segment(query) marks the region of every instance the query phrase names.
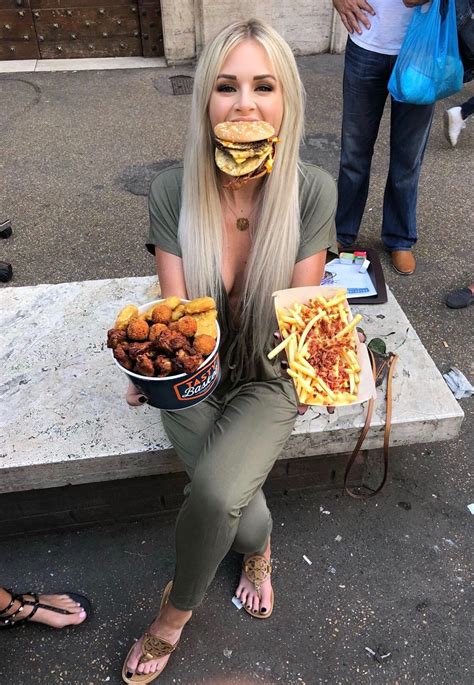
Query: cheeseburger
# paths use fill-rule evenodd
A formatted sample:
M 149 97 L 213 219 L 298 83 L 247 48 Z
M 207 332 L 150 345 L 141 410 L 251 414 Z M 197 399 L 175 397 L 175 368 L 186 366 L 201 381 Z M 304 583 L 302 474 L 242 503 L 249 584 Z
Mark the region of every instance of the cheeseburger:
M 273 127 L 265 121 L 237 121 L 233 122 L 224 122 L 217 125 L 214 130 L 215 136 L 215 160 L 218 168 L 227 174 L 236 177 L 236 183 L 241 184 L 252 178 L 256 178 L 272 171 L 273 161 L 275 150 L 275 145 L 278 141 Z

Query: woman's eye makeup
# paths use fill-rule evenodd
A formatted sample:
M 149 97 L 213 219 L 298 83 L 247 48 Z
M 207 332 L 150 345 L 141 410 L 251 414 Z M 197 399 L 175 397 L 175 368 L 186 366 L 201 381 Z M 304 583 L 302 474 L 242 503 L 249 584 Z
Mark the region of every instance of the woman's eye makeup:
M 217 91 L 227 93 L 236 92 L 236 86 L 229 84 L 217 84 Z M 263 92 L 272 92 L 274 89 L 271 84 L 260 84 L 255 86 L 255 90 Z

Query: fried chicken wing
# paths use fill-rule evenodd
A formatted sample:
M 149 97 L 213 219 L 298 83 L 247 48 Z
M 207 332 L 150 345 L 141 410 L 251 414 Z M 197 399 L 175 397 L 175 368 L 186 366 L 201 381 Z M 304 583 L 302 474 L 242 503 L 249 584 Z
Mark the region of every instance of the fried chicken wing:
M 178 331 L 171 331 L 170 344 L 172 350 L 177 350 L 181 349 L 185 347 L 189 344 L 187 338 L 183 334 Z
M 154 376 L 154 365 L 152 360 L 146 355 L 138 355 L 136 361 L 134 371 L 138 374 L 145 376 Z
M 133 366 L 133 361 L 130 359 L 124 346 L 119 344 L 113 351 L 114 356 L 118 363 L 128 370 L 132 370 Z
M 114 328 L 108 330 L 107 335 L 107 347 L 113 349 L 114 349 L 121 343 L 125 342 L 127 338 L 126 331 L 124 330 Z
M 129 357 L 133 360 L 137 360 L 139 355 L 145 355 L 151 358 L 156 357 L 156 351 L 154 345 L 152 341 L 147 341 L 143 342 L 136 342 L 130 343 L 127 350 Z
M 191 355 L 187 353 L 183 349 L 179 349 L 176 354 L 176 365 L 183 371 L 187 373 L 192 373 L 198 369 L 204 359 L 201 354 L 197 354 Z
M 173 373 L 174 369 L 173 368 L 173 364 L 172 360 L 164 355 L 158 355 L 154 362 L 154 367 L 156 372 L 158 376 L 162 377 L 167 376 Z
M 167 330 L 161 332 L 155 340 L 154 344 L 157 351 L 162 354 L 172 355 L 174 351 L 171 345 L 171 339 L 175 332 L 173 331 Z

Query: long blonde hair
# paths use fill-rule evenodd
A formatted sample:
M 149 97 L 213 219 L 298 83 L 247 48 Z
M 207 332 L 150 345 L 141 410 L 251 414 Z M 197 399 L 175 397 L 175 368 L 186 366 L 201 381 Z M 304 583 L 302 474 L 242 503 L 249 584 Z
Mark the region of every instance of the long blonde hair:
M 227 360 L 237 378 L 245 376 L 245 369 L 264 356 L 274 320 L 272 293 L 277 289 L 289 287 L 300 240 L 300 218 L 298 184 L 299 145 L 303 132 L 304 92 L 294 57 L 289 46 L 277 32 L 262 20 L 252 19 L 245 22 L 236 22 L 223 29 L 203 51 L 196 71 L 190 125 L 184 163 L 182 206 L 178 232 L 188 296 L 195 297 L 208 294 L 214 297 L 222 311 L 228 302 L 221 278 L 223 231 L 223 215 L 215 162 L 213 135 L 208 112 L 209 101 L 222 65 L 230 51 L 246 39 L 254 39 L 265 48 L 281 85 L 283 97 L 283 114 L 273 172 L 264 180 L 252 233 L 252 243 L 240 305 L 240 323 Z

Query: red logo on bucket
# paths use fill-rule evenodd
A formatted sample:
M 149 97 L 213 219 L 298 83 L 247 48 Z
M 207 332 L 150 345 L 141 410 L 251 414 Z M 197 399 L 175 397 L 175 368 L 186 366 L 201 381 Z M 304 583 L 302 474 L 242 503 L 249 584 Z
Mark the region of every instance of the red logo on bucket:
M 198 398 L 209 393 L 210 389 L 214 386 L 218 379 L 219 375 L 219 358 L 217 354 L 206 366 L 202 368 L 191 377 L 174 385 L 174 389 L 179 401 L 185 401 Z

